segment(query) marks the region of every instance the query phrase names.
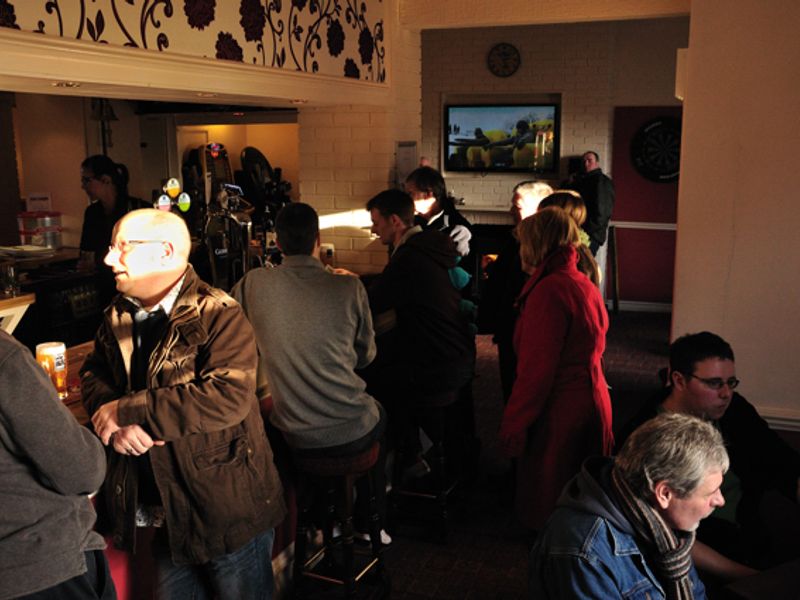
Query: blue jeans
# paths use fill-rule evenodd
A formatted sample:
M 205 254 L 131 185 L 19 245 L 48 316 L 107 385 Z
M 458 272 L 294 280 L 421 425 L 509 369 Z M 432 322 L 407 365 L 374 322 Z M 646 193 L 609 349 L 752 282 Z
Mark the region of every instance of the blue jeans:
M 256 537 L 240 549 L 212 560 L 202 565 L 174 565 L 168 552 L 156 552 L 156 581 L 157 599 L 162 600 L 226 600 L 230 599 L 243 600 L 271 600 L 273 589 L 273 577 L 271 555 L 274 537 L 274 529 L 270 529 Z

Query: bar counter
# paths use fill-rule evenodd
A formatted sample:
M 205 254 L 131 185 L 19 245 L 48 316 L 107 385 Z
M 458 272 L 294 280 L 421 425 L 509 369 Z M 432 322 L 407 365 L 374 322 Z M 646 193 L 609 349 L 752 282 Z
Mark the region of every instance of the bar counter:
M 13 295 L 5 295 L 0 292 L 0 328 L 5 331 L 11 334 L 14 330 L 29 306 L 35 302 L 35 294 L 30 293 Z

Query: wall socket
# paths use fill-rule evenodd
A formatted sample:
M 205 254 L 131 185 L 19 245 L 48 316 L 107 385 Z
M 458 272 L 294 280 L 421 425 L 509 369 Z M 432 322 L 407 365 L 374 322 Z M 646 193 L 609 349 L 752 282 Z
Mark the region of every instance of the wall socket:
M 330 243 L 322 243 L 320 246 L 320 260 L 326 265 L 333 267 L 335 267 L 335 248 L 334 244 Z

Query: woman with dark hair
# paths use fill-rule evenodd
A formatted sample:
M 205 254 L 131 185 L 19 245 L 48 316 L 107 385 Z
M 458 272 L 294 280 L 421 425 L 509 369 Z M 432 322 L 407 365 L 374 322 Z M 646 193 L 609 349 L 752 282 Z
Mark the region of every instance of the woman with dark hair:
M 523 220 L 517 228 L 523 269 L 531 275 L 518 298 L 520 313 L 515 329 L 514 342 L 517 358 L 516 380 L 503 416 L 500 432 L 501 445 L 509 456 L 517 458 L 516 510 L 521 522 L 532 531 L 540 530 L 567 481 L 578 472 L 584 459 L 593 454 L 610 454 L 613 444 L 610 396 L 601 366 L 608 323 L 607 312 L 597 287 L 577 268 L 579 237 L 577 224 L 564 210 L 550 206 Z
M 80 268 L 86 270 L 95 269 L 98 274 L 98 288 L 101 305 L 106 306 L 115 293 L 114 273 L 103 262 L 111 241 L 113 227 L 120 218 L 132 210 L 145 207 L 142 200 L 130 196 L 128 192 L 129 172 L 124 164 L 116 163 L 105 155 L 94 155 L 85 159 L 81 165 L 81 187 L 87 194 L 91 202 L 85 211 L 80 244 Z
M 452 197 L 448 195 L 443 177 L 438 171 L 428 166 L 423 166 L 416 169 L 409 174 L 405 182 L 405 190 L 413 199 L 417 216 L 414 222 L 425 228 L 434 227 L 451 237 L 456 245 L 459 255 L 463 257 L 469 254 L 470 248 L 469 243 L 472 236 L 469 222 L 456 208 Z

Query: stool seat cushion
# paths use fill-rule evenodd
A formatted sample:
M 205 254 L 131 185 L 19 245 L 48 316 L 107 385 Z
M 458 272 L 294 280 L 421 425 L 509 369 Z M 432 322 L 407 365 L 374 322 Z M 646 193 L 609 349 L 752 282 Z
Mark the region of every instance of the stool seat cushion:
M 381 443 L 375 442 L 370 448 L 358 454 L 353 455 L 332 457 L 328 456 L 319 456 L 309 457 L 296 452 L 293 455 L 295 466 L 302 472 L 318 476 L 330 477 L 364 473 L 370 469 L 377 461 Z
M 449 406 L 457 401 L 457 390 L 450 391 L 418 395 L 414 400 L 414 406 L 420 408 L 437 408 Z

